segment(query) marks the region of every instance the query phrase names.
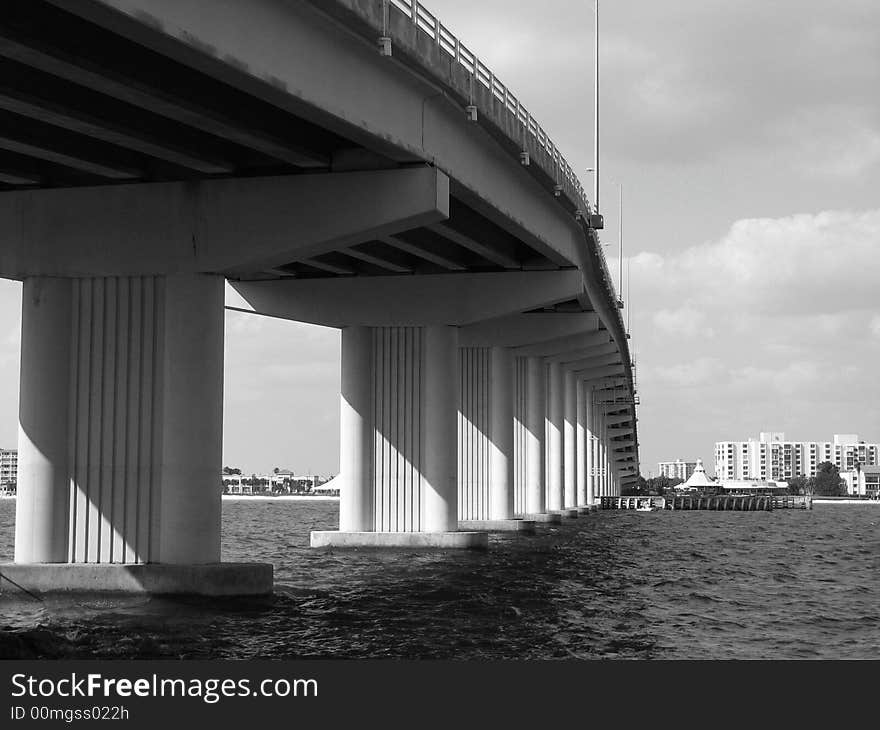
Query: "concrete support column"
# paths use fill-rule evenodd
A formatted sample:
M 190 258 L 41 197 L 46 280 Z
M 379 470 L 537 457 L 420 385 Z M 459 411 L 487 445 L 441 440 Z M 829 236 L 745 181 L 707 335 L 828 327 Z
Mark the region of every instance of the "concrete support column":
M 514 412 L 514 359 L 510 350 L 502 347 L 493 347 L 491 351 L 490 400 L 491 423 L 489 520 L 503 520 L 512 519 L 514 514 L 513 461 L 514 445 L 513 434 Z
M 564 411 L 564 386 L 562 368 L 559 363 L 550 363 L 548 367 L 547 418 L 547 508 L 551 511 L 561 510 L 563 506 L 563 433 Z
M 585 403 L 586 419 L 585 440 L 586 462 L 585 470 L 586 478 L 586 504 L 591 505 L 596 497 L 596 480 L 595 476 L 596 464 L 596 457 L 595 420 L 596 410 L 593 403 L 593 392 L 591 388 L 585 386 Z
M 28 278 L 23 287 L 22 369 L 19 437 L 22 468 L 17 523 L 16 562 L 139 563 L 212 563 L 220 560 L 220 495 L 216 485 L 221 464 L 223 364 L 223 279 L 213 275 L 160 277 Z
M 373 530 L 373 465 L 372 461 L 373 433 L 373 333 L 370 327 L 346 327 L 341 332 L 340 459 L 340 509 L 339 530 L 346 532 L 369 531 Z
M 563 439 L 563 485 L 564 489 L 563 502 L 563 508 L 574 508 L 578 506 L 576 488 L 577 474 L 576 449 L 577 407 L 577 397 L 576 378 L 573 371 L 564 371 L 564 416 Z
M 66 563 L 71 567 L 61 573 L 36 570 L 15 574 L 39 591 L 48 580 L 51 588 L 220 593 L 263 593 L 272 591 L 272 566 L 247 566 L 248 578 L 234 572 L 237 566 L 219 566 L 221 505 L 218 483 L 221 466 L 223 386 L 224 282 L 221 276 L 195 275 L 72 278 L 37 277 L 26 279 L 23 286 L 18 490 L 15 561 L 20 564 Z M 223 586 L 212 585 L 212 578 L 198 566 L 211 565 L 212 576 L 223 572 Z M 99 574 L 70 564 L 107 566 Z M 126 569 L 110 570 L 113 564 L 126 564 Z M 187 566 L 181 573 L 168 566 Z
M 71 370 L 71 311 L 73 279 L 26 279 L 23 286 L 18 454 L 18 484 L 15 527 L 15 561 L 23 563 L 67 562 L 70 550 L 68 527 L 71 481 L 69 471 L 69 413 Z
M 526 467 L 525 472 L 526 512 L 532 514 L 544 513 L 546 509 L 545 478 L 545 422 L 546 414 L 545 377 L 543 360 L 538 357 L 527 357 L 526 362 L 526 382 L 525 455 Z
M 601 485 L 601 492 L 603 496 L 609 496 L 609 470 L 608 466 L 609 460 L 608 451 L 606 414 L 604 408 L 600 414 L 600 436 L 601 458 L 602 474 Z
M 449 532 L 457 530 L 457 453 L 456 434 L 458 374 L 458 337 L 456 328 L 447 326 L 424 327 L 424 344 L 423 361 L 425 365 L 423 385 L 424 391 L 423 448 L 424 532 Z
M 604 459 L 602 435 L 602 418 L 601 405 L 597 404 L 594 422 L 595 427 L 595 497 L 598 499 L 604 495 L 604 480 L 603 476 L 604 470 Z
M 576 401 L 575 412 L 576 423 L 575 432 L 575 457 L 576 465 L 575 484 L 576 502 L 577 506 L 585 506 L 589 504 L 587 493 L 587 481 L 589 472 L 588 443 L 588 430 L 586 394 L 586 389 L 583 381 L 576 377 L 575 390 L 575 397 Z
M 458 531 L 459 463 L 458 434 L 460 370 L 457 328 L 448 326 L 418 327 L 352 327 L 342 330 L 341 469 L 340 531 L 313 531 L 311 538 L 312 547 L 488 547 L 487 533 Z M 483 407 L 477 422 L 487 421 Z M 483 372 L 480 381 L 485 387 L 488 373 Z

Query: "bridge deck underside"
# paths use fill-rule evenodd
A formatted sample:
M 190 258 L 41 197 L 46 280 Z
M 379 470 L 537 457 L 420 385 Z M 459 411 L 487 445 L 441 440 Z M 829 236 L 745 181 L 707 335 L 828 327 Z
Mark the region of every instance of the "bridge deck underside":
M 344 172 L 360 169 L 389 169 L 427 164 L 402 150 L 396 157 L 380 139 L 373 144 L 354 129 L 349 137 L 338 131 L 345 124 L 321 125 L 318 111 L 304 108 L 302 116 L 283 109 L 42 0 L 5 0 L 0 21 L 0 192 L 7 191 L 280 175 Z M 263 271 L 235 272 L 235 278 L 306 278 L 351 276 L 376 276 L 567 268 L 565 262 L 551 260 L 466 203 L 453 187 L 448 221 L 349 246 Z

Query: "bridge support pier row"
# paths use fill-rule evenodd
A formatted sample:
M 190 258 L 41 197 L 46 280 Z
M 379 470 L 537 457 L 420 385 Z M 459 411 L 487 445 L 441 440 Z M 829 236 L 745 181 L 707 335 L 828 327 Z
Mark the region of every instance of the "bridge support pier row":
M 460 529 L 534 532 L 534 521 L 514 518 L 514 359 L 511 349 L 503 347 L 465 347 L 460 349 L 460 401 L 458 417 L 458 514 Z
M 589 495 L 594 502 L 600 500 L 604 493 L 603 476 L 604 472 L 603 449 L 601 434 L 601 409 L 596 403 L 591 403 L 591 446 L 590 450 L 591 454 L 591 477 L 592 494 Z
M 224 285 L 222 276 L 195 275 L 70 278 L 36 277 L 24 279 L 22 315 L 18 497 L 16 509 L 15 563 L 0 567 L 4 575 L 31 591 L 121 591 L 218 595 L 264 594 L 272 591 L 272 565 L 220 563 L 221 500 L 217 476 L 221 467 L 223 383 Z
M 351 326 L 342 329 L 340 477 L 343 481 L 340 504 L 340 526 L 338 531 L 316 531 L 311 534 L 311 547 L 387 547 L 488 548 L 487 532 L 458 530 L 457 446 L 457 393 L 459 385 L 459 353 L 455 326 L 403 326 L 385 327 Z
M 600 460 L 601 475 L 600 479 L 602 496 L 610 496 L 609 481 L 609 460 L 607 444 L 607 439 L 606 416 L 603 408 L 599 415 L 599 437 L 600 451 L 601 455 Z
M 589 506 L 590 502 L 588 495 L 589 453 L 587 448 L 588 440 L 588 415 L 587 390 L 582 380 L 575 378 L 576 401 L 575 412 L 575 503 L 580 509 Z

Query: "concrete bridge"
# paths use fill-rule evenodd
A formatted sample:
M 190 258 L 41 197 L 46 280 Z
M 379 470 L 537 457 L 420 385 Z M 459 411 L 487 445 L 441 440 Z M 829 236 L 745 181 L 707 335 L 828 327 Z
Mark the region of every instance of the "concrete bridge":
M 0 30 L 0 275 L 23 281 L 18 502 L 14 565 L 3 566 L 3 574 L 32 589 L 108 589 L 213 593 L 259 593 L 271 590 L 272 566 L 220 563 L 220 493 L 223 381 L 224 282 L 229 281 L 257 314 L 338 327 L 342 332 L 340 531 L 313 534 L 312 545 L 485 547 L 487 529 L 519 529 L 530 521 L 559 519 L 619 491 L 639 473 L 633 370 L 618 300 L 595 231 L 601 224 L 569 164 L 521 101 L 421 3 L 374 0 L 5 0 Z

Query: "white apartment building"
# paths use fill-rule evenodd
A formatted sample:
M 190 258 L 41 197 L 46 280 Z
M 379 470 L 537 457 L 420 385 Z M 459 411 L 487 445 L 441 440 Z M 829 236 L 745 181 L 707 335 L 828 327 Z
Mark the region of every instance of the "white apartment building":
M 848 495 L 867 497 L 874 499 L 880 499 L 880 466 L 876 465 L 867 465 L 857 471 L 841 472 L 841 478 L 845 481 Z
M 665 461 L 658 464 L 659 468 L 658 475 L 666 477 L 670 479 L 680 479 L 686 482 L 694 472 L 697 465 L 697 461 L 684 461 L 678 458 L 674 461 Z
M 722 480 L 786 480 L 800 476 L 811 477 L 816 475 L 818 464 L 827 461 L 834 463 L 841 472 L 853 470 L 857 463 L 868 465 L 878 464 L 878 444 L 860 441 L 857 434 L 835 434 L 832 442 L 802 442 L 786 441 L 783 432 L 761 432 L 758 439 L 737 442 L 731 441 L 715 442 L 715 475 Z
M 0 449 L 0 485 L 5 485 L 17 482 L 17 475 L 18 457 L 17 450 Z

